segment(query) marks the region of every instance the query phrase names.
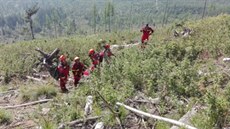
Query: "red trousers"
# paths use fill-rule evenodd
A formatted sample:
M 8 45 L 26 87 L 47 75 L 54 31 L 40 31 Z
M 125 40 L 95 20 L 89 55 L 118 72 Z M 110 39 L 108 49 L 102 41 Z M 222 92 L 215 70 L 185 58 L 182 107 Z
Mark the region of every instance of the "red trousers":
M 68 89 L 66 87 L 67 79 L 64 79 L 60 78 L 60 87 L 62 91 L 66 91 Z
M 74 85 L 76 86 L 79 82 L 81 78 L 81 75 L 75 75 L 74 78 Z
M 148 42 L 149 38 L 149 35 L 142 35 L 142 37 L 141 42 L 144 43 L 146 39 Z

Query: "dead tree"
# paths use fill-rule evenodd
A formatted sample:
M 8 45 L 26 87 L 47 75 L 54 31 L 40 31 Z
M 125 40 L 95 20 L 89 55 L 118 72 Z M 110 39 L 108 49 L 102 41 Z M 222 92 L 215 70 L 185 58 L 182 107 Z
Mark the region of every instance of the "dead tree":
M 60 49 L 57 48 L 52 51 L 54 52 L 48 53 L 47 53 L 43 51 L 39 48 L 34 49 L 39 52 L 42 56 L 42 57 L 43 58 L 38 60 L 42 62 L 40 63 L 47 63 L 48 65 L 52 65 L 54 57 L 55 58 L 57 58 L 58 54 L 60 50 Z
M 25 10 L 26 12 L 26 14 L 25 21 L 30 24 L 30 27 L 32 39 L 36 39 L 34 37 L 33 27 L 33 23 L 32 16 L 37 13 L 37 12 L 39 9 L 37 2 L 34 6 Z
M 58 80 L 58 74 L 57 67 L 58 61 L 57 63 L 58 54 L 60 50 L 61 49 L 56 48 L 53 52 L 49 53 L 45 53 L 45 52 L 38 48 L 34 49 L 39 52 L 42 56 L 43 57 L 38 60 L 40 61 L 39 64 L 41 64 L 47 68 L 49 73 L 50 73 L 50 74 L 54 79 Z

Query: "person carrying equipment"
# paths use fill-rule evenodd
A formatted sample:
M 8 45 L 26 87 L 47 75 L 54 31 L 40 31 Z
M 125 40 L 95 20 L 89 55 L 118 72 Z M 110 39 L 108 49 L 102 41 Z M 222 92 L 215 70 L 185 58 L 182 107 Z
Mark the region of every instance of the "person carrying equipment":
M 60 83 L 60 87 L 63 93 L 68 92 L 68 89 L 66 88 L 66 84 L 68 80 L 68 77 L 70 68 L 66 60 L 66 57 L 63 55 L 62 54 L 59 58 L 60 63 L 58 67 L 59 79 Z
M 142 36 L 141 41 L 142 45 L 141 43 L 141 48 L 145 48 L 145 46 L 149 39 L 149 37 L 153 32 L 154 34 L 154 30 L 150 27 L 149 26 L 147 23 L 146 26 L 139 31 L 143 33 Z
M 74 84 L 76 88 L 78 83 L 79 85 L 79 82 L 82 76 L 84 71 L 86 70 L 86 66 L 81 62 L 80 63 L 80 58 L 79 57 L 75 57 L 74 59 L 74 63 L 72 67 L 72 71 L 74 78 Z

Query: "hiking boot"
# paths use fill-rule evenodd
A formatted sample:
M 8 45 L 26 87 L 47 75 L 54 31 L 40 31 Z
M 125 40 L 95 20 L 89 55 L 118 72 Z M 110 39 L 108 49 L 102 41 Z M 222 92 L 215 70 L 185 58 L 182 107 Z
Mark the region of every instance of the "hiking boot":
M 61 92 L 64 93 L 68 93 L 69 91 L 69 90 L 65 88 L 66 89 L 62 89 Z

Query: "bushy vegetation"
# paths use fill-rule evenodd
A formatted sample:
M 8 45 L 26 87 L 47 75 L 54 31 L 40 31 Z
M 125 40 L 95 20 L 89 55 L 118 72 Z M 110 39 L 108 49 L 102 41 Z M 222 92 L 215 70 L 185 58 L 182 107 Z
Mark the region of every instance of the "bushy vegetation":
M 95 71 L 89 81 L 80 85 L 78 89 L 71 91 L 68 95 L 56 96 L 51 104 L 51 110 L 48 115 L 43 118 L 46 121 L 53 121 L 53 124 L 47 123 L 47 127 L 53 126 L 68 121 L 84 117 L 83 112 L 86 96 L 93 95 L 94 103 L 92 116 L 97 115 L 101 115 L 104 117 L 100 120 L 113 127 L 117 127 L 116 119 L 100 96 L 97 93 L 98 91 L 115 111 L 115 102 L 126 102 L 127 99 L 131 99 L 139 94 L 140 92 L 151 98 L 160 97 L 159 110 L 159 115 L 174 118 L 178 118 L 188 111 L 195 103 L 201 105 L 202 108 L 193 119 L 192 124 L 198 128 L 207 129 L 215 127 L 223 127 L 229 124 L 229 109 L 230 105 L 229 96 L 229 82 L 230 78 L 227 72 L 222 69 L 223 63 L 221 59 L 225 56 L 229 56 L 230 52 L 229 49 L 230 15 L 221 15 L 217 17 L 208 18 L 203 20 L 191 21 L 184 23 L 184 26 L 190 28 L 194 31 L 190 36 L 176 38 L 172 36 L 176 25 L 170 25 L 163 29 L 156 30 L 146 49 L 143 50 L 138 47 L 134 47 L 127 49 L 123 49 L 116 52 L 116 57 L 112 59 L 112 63 L 101 68 Z M 36 60 L 36 53 L 33 49 L 37 46 L 46 51 L 51 51 L 58 46 L 61 50 L 61 53 L 67 54 L 70 61 L 78 54 L 87 65 L 89 62 L 87 53 L 90 48 L 96 48 L 98 40 L 100 38 L 113 41 L 111 44 L 120 44 L 123 42 L 122 35 L 127 39 L 135 39 L 138 33 L 112 33 L 108 35 L 98 35 L 83 37 L 76 37 L 62 38 L 55 40 L 35 40 L 31 42 L 25 42 L 8 45 L 3 45 L 0 49 L 0 56 L 3 60 L 0 64 L 1 71 L 5 72 L 6 70 L 11 74 L 22 73 L 18 75 L 29 74 L 33 64 Z M 161 122 L 157 122 L 156 128 L 167 128 L 171 125 Z M 124 116 L 130 112 L 120 109 L 120 116 Z M 185 98 L 188 100 L 187 104 L 183 103 L 181 104 L 177 101 Z M 37 96 L 48 93 L 43 90 L 38 90 Z M 140 109 L 147 110 L 144 106 Z M 27 96 L 28 91 L 23 94 Z M 7 54 L 11 51 L 11 55 Z
M 60 54 L 64 54 L 68 56 L 68 60 L 71 62 L 75 56 L 79 56 L 84 63 L 89 64 L 89 60 L 87 55 L 90 48 L 96 48 L 98 44 L 100 39 L 106 40 L 108 44 L 110 39 L 112 45 L 113 44 L 121 44 L 124 42 L 131 42 L 128 40 L 124 40 L 123 35 L 127 32 L 122 32 L 118 33 L 112 33 L 105 35 L 106 34 L 101 34 L 89 36 L 78 36 L 74 37 L 74 36 L 70 37 L 55 39 L 49 39 L 37 40 L 29 42 L 21 42 L 16 44 L 2 45 L 0 48 L 0 54 L 1 52 L 0 58 L 3 60 L 0 60 L 0 69 L 1 73 L 0 74 L 4 76 L 6 78 L 5 81 L 9 83 L 9 77 L 16 75 L 22 76 L 23 75 L 31 73 L 33 67 L 34 68 L 34 64 L 38 61 L 39 53 L 35 51 L 35 48 L 38 47 L 42 49 L 44 51 L 48 53 L 53 51 L 55 48 L 59 48 L 61 50 Z M 135 39 L 137 35 L 137 33 L 131 33 L 127 35 L 126 34 L 127 39 Z
M 20 89 L 21 87 L 20 93 L 22 101 L 28 101 L 35 100 L 44 99 L 48 99 L 52 98 L 56 96 L 58 91 L 53 85 L 46 85 L 42 86 L 38 85 L 31 85 L 28 89 L 28 86 L 21 86 Z
M 155 24 L 159 27 L 174 22 L 181 21 L 185 21 L 189 19 L 198 19 L 202 18 L 202 15 L 207 16 L 215 16 L 224 13 L 228 13 L 230 12 L 228 0 L 208 0 L 206 7 L 204 10 L 205 1 L 193 0 L 144 0 L 140 1 L 126 0 L 118 0 L 114 1 L 110 0 L 80 0 L 66 1 L 58 0 L 54 1 L 38 0 L 33 1 L 29 0 L 23 0 L 8 2 L 1 0 L 1 4 L 0 13 L 1 11 L 0 20 L 1 35 L 5 38 L 1 38 L 3 42 L 10 38 L 12 41 L 7 42 L 14 42 L 18 40 L 26 40 L 31 39 L 29 25 L 25 21 L 25 10 L 32 7 L 37 1 L 39 8 L 37 14 L 33 16 L 33 29 L 37 38 L 44 37 L 49 37 L 56 38 L 60 36 L 64 36 L 76 34 L 81 34 L 85 35 L 100 32 L 106 32 L 111 30 L 115 31 L 126 30 L 132 30 L 144 24 L 148 23 L 152 25 Z
M 11 123 L 12 119 L 12 115 L 7 111 L 2 109 L 0 109 L 0 124 L 7 124 Z

